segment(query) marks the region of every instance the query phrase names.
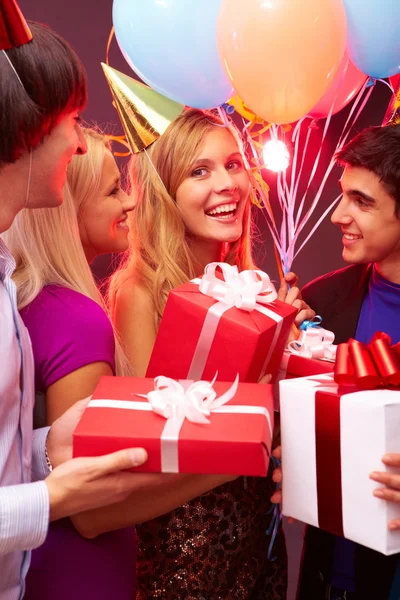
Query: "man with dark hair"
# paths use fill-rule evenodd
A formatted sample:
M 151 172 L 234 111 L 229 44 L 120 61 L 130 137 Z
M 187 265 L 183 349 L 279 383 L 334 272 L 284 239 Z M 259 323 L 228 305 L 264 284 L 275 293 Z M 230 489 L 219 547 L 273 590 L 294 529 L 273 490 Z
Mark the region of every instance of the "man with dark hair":
M 303 290 L 303 298 L 323 319 L 324 327 L 335 332 L 335 343 L 346 342 L 351 336 L 367 344 L 377 330 L 390 334 L 393 343 L 400 342 L 400 125 L 366 129 L 346 145 L 337 155 L 337 161 L 345 167 L 340 183 L 344 195 L 332 216 L 332 222 L 341 227 L 343 235 L 343 259 L 351 265 L 312 281 Z M 298 600 L 392 600 L 400 598 L 400 579 L 399 556 L 386 556 L 313 527 L 307 527 L 298 596 Z M 400 474 L 375 473 L 371 478 L 385 486 L 374 494 L 383 501 L 400 502 Z M 400 454 L 384 458 L 385 464 L 400 469 Z M 400 529 L 400 520 L 387 524 L 392 529 Z
M 24 591 L 24 580 L 29 564 L 29 550 L 44 542 L 49 521 L 117 502 L 126 498 L 136 484 L 135 475 L 125 471 L 146 461 L 144 449 L 131 449 L 103 457 L 72 459 L 72 433 L 88 401 L 77 403 L 49 428 L 32 431 L 34 392 L 33 357 L 27 332 L 18 314 L 15 286 L 11 278 L 15 264 L 4 242 L 0 239 L 0 594 L 1 600 L 16 600 L 22 598 Z M 67 167 L 74 154 L 87 152 L 86 143 L 78 124 L 78 110 L 84 106 L 86 98 L 86 78 L 80 61 L 66 42 L 47 27 L 31 23 L 32 34 L 13 0 L 0 0 L 0 234 L 8 228 L 19 211 L 26 207 L 33 208 L 58 206 L 61 202 Z

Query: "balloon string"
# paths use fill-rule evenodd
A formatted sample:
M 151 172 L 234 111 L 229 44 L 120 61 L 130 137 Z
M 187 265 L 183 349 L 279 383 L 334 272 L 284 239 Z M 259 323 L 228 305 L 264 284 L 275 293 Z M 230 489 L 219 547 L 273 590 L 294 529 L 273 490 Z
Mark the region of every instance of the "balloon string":
M 306 189 L 301 200 L 296 219 L 296 223 L 295 227 L 297 228 L 304 205 L 306 197 L 309 191 L 312 182 L 318 167 L 322 153 L 323 144 L 326 136 L 333 112 L 333 108 L 337 98 L 339 91 L 341 85 L 347 72 L 349 61 L 347 60 L 345 64 L 344 68 L 341 74 L 339 84 L 334 98 L 331 105 L 329 112 L 327 116 L 319 150 L 319 151 L 315 160 Z M 301 176 L 301 170 L 298 173 L 298 183 Z M 293 242 L 295 233 L 294 231 L 290 241 Z M 292 205 L 295 201 L 295 198 L 292 199 Z M 293 253 L 292 249 L 290 249 L 290 253 L 294 254 Z M 302 128 L 300 123 L 299 130 Z
M 293 241 L 293 247 L 296 242 L 300 233 L 314 212 L 318 203 L 327 180 L 336 162 L 334 156 L 339 149 L 346 141 L 365 106 L 372 92 L 372 87 L 368 92 L 357 112 L 355 117 L 351 121 L 347 131 L 343 137 L 343 134 L 347 124 L 348 126 L 349 119 L 347 120 L 343 131 L 335 150 L 332 158 L 311 206 L 304 217 L 295 235 L 295 239 Z M 352 109 L 351 113 L 354 113 L 358 106 L 360 100 L 366 88 L 366 83 L 362 89 Z M 303 248 L 312 235 L 309 234 L 300 248 Z M 294 258 L 298 255 L 300 249 L 296 251 Z M 331 208 L 335 205 L 337 200 L 332 203 Z M 328 214 L 329 210 L 326 210 L 324 214 Z M 312 229 L 314 233 L 316 228 Z M 320 224 L 321 218 L 318 223 Z
M 252 152 L 257 171 L 251 178 L 258 194 L 265 209 L 262 213 L 267 217 L 268 227 L 273 239 L 273 243 L 274 253 L 279 277 L 281 281 L 288 271 L 288 264 L 284 264 L 281 257 L 283 256 L 280 237 L 276 228 L 276 222 L 268 196 L 262 188 L 257 179 L 257 174 L 262 181 L 262 175 L 261 170 L 265 165 L 261 164 L 259 154 L 256 149 L 254 142 L 254 137 L 249 133 L 249 129 L 253 124 L 246 124 L 243 118 L 243 133 L 248 144 Z M 275 139 L 278 139 L 277 125 L 268 124 L 267 128 Z M 300 330 L 293 322 L 292 329 L 295 339 L 299 338 Z M 265 131 L 264 126 L 261 131 Z M 283 215 L 286 213 L 283 211 Z
M 324 219 L 340 199 L 339 195 L 323 213 L 299 247 L 295 252 L 295 246 L 301 233 L 316 209 L 328 178 L 331 173 L 336 162 L 333 156 L 318 189 L 314 197 L 310 207 L 303 216 L 305 204 L 312 182 L 315 177 L 322 155 L 333 109 L 334 101 L 326 120 L 318 153 L 306 185 L 306 189 L 296 211 L 296 200 L 309 144 L 311 139 L 313 129 L 312 124 L 307 126 L 307 133 L 300 161 L 299 154 L 300 140 L 304 124 L 309 117 L 304 118 L 297 123 L 292 134 L 292 142 L 294 146 L 294 152 L 291 175 L 289 185 L 286 173 L 278 173 L 276 182 L 278 199 L 282 217 L 278 236 L 277 225 L 269 202 L 262 202 L 266 209 L 263 213 L 274 241 L 274 249 L 279 273 L 285 273 L 289 270 L 293 261 L 304 247 Z M 367 86 L 367 81 L 358 93 L 347 118 L 335 149 L 335 153 L 343 147 L 370 97 L 373 87 L 365 93 Z M 250 134 L 253 124 L 248 124 L 243 130 L 248 131 L 248 141 L 255 157 L 255 162 L 259 167 L 259 162 L 253 133 L 250 140 Z M 278 133 L 277 126 L 270 126 L 270 135 L 272 140 L 278 140 Z
M 369 98 L 372 91 L 371 87 L 365 98 L 351 123 L 346 133 L 343 138 L 344 129 L 335 150 L 333 156 L 327 169 L 311 206 L 304 217 L 297 230 L 293 242 L 293 247 L 296 242 L 301 232 L 315 210 L 327 180 L 336 162 L 334 157 L 336 153 L 345 142 L 364 108 L 366 103 Z M 351 113 L 355 111 L 362 96 L 359 94 L 356 101 L 355 106 L 353 106 Z M 365 92 L 365 87 L 364 85 L 361 91 Z M 349 118 L 346 122 L 344 130 L 349 121 Z M 295 255 L 296 257 L 298 254 L 298 250 Z M 308 237 L 306 241 L 310 238 Z
M 112 26 L 108 39 L 107 45 L 106 48 L 106 60 L 105 58 L 106 65 L 110 66 L 109 65 L 109 57 L 110 47 L 115 33 L 114 26 Z

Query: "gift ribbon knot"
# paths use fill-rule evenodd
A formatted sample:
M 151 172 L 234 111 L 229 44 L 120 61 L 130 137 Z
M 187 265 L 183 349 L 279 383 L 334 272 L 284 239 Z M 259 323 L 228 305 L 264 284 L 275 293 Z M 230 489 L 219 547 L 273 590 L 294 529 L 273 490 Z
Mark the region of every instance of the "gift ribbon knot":
M 225 404 L 234 397 L 237 391 L 239 379 L 237 375 L 235 380 L 231 386 L 225 393 L 218 397 L 216 392 L 213 387 L 216 377 L 216 375 L 212 382 L 202 381 L 197 381 L 190 384 L 186 389 L 182 384 L 175 380 L 164 376 L 157 376 L 154 381 L 154 389 L 145 395 L 138 394 L 138 396 L 145 397 L 149 402 L 153 411 L 166 419 L 169 419 L 182 422 L 186 419 L 193 423 L 210 424 L 209 417 L 211 413 Z
M 355 385 L 361 389 L 394 388 L 400 387 L 400 343 L 392 346 L 390 337 L 382 332 L 376 332 L 368 345 L 351 338 L 347 343 L 338 345 L 336 360 L 334 378 L 338 385 Z
M 277 292 L 269 277 L 265 272 L 258 270 L 246 270 L 239 272 L 237 267 L 224 263 L 215 262 L 207 265 L 199 285 L 200 292 L 217 300 L 218 302 L 250 312 L 256 308 L 256 304 L 267 304 L 272 302 L 277 299 Z M 218 267 L 222 272 L 223 280 L 216 275 Z
M 265 305 L 272 303 L 278 298 L 275 288 L 267 274 L 259 270 L 247 270 L 239 272 L 236 266 L 220 262 L 209 263 L 205 268 L 203 277 L 191 280 L 191 282 L 199 287 L 199 291 L 205 295 L 213 298 L 217 302 L 208 309 L 187 376 L 190 379 L 198 379 L 202 377 L 220 320 L 224 313 L 235 307 L 250 312 L 254 310 L 265 315 L 277 323 L 273 339 L 263 365 L 260 371 L 260 378 L 264 375 L 278 340 L 282 325 L 282 317 Z M 222 272 L 223 279 L 217 275 L 218 268 Z
M 307 328 L 302 330 L 298 339 L 290 342 L 287 347 L 290 353 L 307 358 L 333 360 L 335 359 L 337 348 L 333 343 L 335 338 L 334 333 L 321 327 L 317 323 L 310 322 Z

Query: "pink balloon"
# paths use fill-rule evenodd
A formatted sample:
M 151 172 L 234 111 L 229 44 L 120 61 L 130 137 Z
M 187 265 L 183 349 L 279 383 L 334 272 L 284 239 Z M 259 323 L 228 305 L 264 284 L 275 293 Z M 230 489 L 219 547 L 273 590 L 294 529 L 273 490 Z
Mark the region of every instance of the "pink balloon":
M 319 101 L 308 114 L 315 119 L 326 118 L 331 110 L 332 104 L 334 104 L 332 114 L 335 114 L 343 108 L 353 99 L 367 79 L 367 75 L 361 72 L 350 60 L 346 51 L 336 74 L 331 84 L 325 93 Z

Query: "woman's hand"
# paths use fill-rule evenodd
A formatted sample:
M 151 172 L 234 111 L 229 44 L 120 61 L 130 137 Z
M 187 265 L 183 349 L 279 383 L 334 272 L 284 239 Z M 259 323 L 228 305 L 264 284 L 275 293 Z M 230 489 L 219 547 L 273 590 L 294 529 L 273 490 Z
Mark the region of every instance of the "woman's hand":
M 370 478 L 375 481 L 384 485 L 385 487 L 376 488 L 373 493 L 375 497 L 391 502 L 400 503 L 400 473 L 378 472 L 374 472 L 370 474 Z M 387 454 L 382 459 L 383 463 L 388 466 L 400 469 L 400 454 Z M 388 526 L 390 530 L 396 530 L 400 529 L 400 519 L 395 519 L 389 522 Z
M 311 309 L 309 305 L 304 302 L 301 295 L 301 291 L 298 286 L 298 278 L 296 274 L 290 271 L 281 281 L 279 290 L 278 291 L 278 299 L 293 306 L 299 310 L 295 320 L 296 326 L 300 326 L 304 320 L 310 320 L 317 314 Z
M 280 466 L 273 470 L 272 478 L 275 483 L 281 484 L 282 480 L 282 470 L 281 466 Z M 271 498 L 271 502 L 275 504 L 280 504 L 282 500 L 282 494 L 281 489 L 277 489 L 274 493 Z M 277 446 L 272 453 L 272 456 L 280 460 L 281 460 L 281 446 Z
M 280 484 L 282 483 L 282 467 L 280 466 L 273 470 L 272 478 L 275 483 Z M 280 504 L 282 501 L 282 492 L 280 488 L 275 491 L 270 500 L 274 504 Z M 281 460 L 282 456 L 281 450 L 281 446 L 279 446 L 272 452 L 272 456 L 280 460 Z M 288 517 L 288 524 L 292 524 L 296 522 L 296 519 L 292 518 L 293 517 Z

